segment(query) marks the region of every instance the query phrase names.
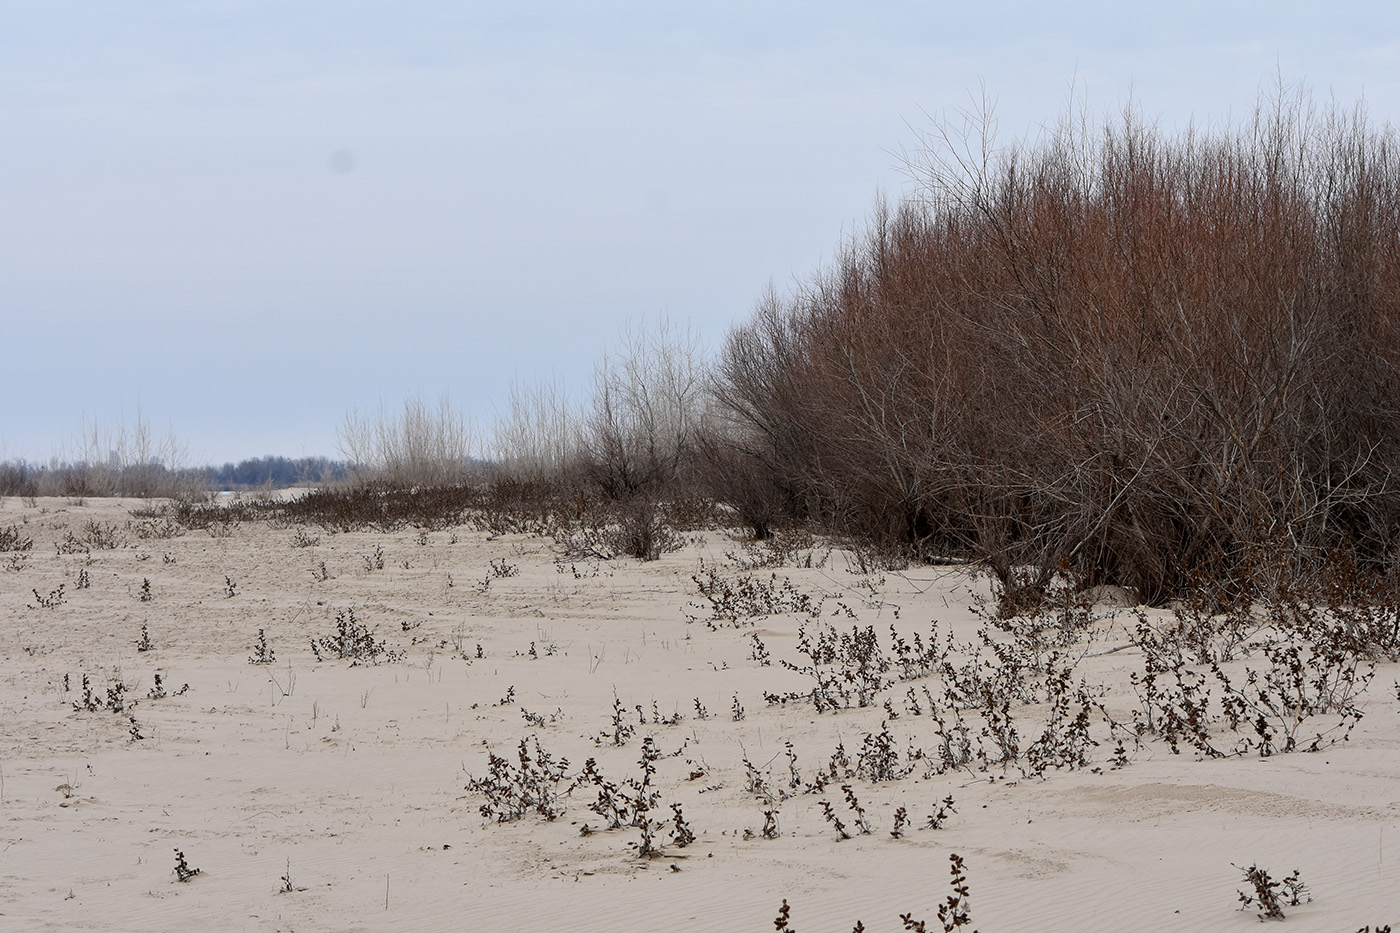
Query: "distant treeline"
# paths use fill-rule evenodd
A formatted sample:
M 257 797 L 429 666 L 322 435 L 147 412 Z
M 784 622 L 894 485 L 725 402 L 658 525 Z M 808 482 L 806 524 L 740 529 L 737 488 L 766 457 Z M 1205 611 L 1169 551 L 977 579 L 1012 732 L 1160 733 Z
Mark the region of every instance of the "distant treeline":
M 277 488 L 299 485 L 315 485 L 344 480 L 349 472 L 349 466 L 343 461 L 334 461 L 324 457 L 306 457 L 293 459 L 281 456 L 266 456 L 247 459 L 235 463 L 226 463 L 221 466 L 205 468 L 209 486 L 225 489 L 242 489 L 268 487 Z
M 155 496 L 184 497 L 219 489 L 243 490 L 332 483 L 346 479 L 351 469 L 346 463 L 322 457 L 291 458 L 279 456 L 264 456 L 215 467 L 171 467 L 159 462 L 95 463 L 84 460 L 74 462 L 56 461 L 41 465 L 23 460 L 0 461 L 0 496 Z

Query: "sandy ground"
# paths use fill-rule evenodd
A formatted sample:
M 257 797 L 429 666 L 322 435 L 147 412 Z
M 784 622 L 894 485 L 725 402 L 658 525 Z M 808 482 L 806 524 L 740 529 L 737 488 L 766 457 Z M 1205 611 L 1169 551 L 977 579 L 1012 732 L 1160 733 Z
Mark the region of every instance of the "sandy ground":
M 550 539 L 467 531 L 347 533 L 243 523 L 224 537 L 139 521 L 130 501 L 0 503 L 0 524 L 34 540 L 31 552 L 0 554 L 0 928 L 7 930 L 769 930 L 785 897 L 797 931 L 898 930 L 904 912 L 938 930 L 937 907 L 949 894 L 949 853 L 966 859 L 972 921 L 979 930 L 1251 930 L 1260 921 L 1238 908 L 1239 867 L 1258 862 L 1278 878 L 1297 868 L 1315 900 L 1288 911 L 1288 929 L 1342 931 L 1400 921 L 1400 713 L 1394 664 L 1379 664 L 1351 741 L 1315 753 L 1205 760 L 1149 740 L 1124 768 L 1110 768 L 1108 743 L 1092 750 L 1093 767 L 1027 779 L 999 769 L 850 782 L 874 830 L 842 841 L 822 814 L 821 799 L 853 823 L 838 786 L 777 801 L 779 836 L 762 838 L 765 804 L 746 788 L 744 756 L 786 791 L 788 742 L 807 781 L 842 742 L 851 755 L 888 715 L 879 707 L 818 714 L 810 703 L 765 704 L 763 693 L 803 689 L 805 679 L 776 663 L 797 660 L 798 614 L 715 630 L 686 617 L 705 614 L 693 577 L 702 561 L 735 578 L 738 541 L 712 531 L 659 561 L 558 562 Z M 636 776 L 646 735 L 664 754 L 654 765 L 663 808 L 679 802 L 697 840 L 680 848 L 662 831 L 660 857 L 637 858 L 637 828 L 581 834 L 597 789 L 578 788 L 554 822 L 533 814 L 502 825 L 484 818 L 467 781 L 486 774 L 488 750 L 510 757 L 528 735 L 576 772 L 589 757 L 612 782 Z M 888 652 L 891 625 L 908 637 L 934 622 L 968 639 L 982 623 L 969 608 L 986 583 L 945 567 L 861 576 L 838 551 L 820 568 L 762 569 L 825 601 L 822 618 L 843 629 L 873 624 Z M 1125 719 L 1136 702 L 1128 675 L 1141 664 L 1119 618 L 1105 620 L 1078 672 Z M 404 659 L 375 665 L 315 659 L 311 647 L 347 609 Z M 904 708 L 909 682 L 883 692 L 903 714 L 888 724 L 902 747 L 932 747 L 932 721 Z M 118 679 L 137 704 L 126 712 L 75 710 L 84 674 L 101 696 Z M 69 533 L 81 539 L 92 522 L 114 526 L 116 548 L 59 553 Z M 611 741 L 614 694 L 637 730 L 621 747 Z M 958 809 L 941 829 L 917 829 L 949 794 Z M 201 873 L 181 884 L 173 872 L 177 847 Z M 261 628 L 276 662 L 249 664 Z M 901 805 L 914 823 L 899 839 L 889 834 Z M 752 634 L 758 633 L 774 663 L 754 661 Z M 148 699 L 159 672 L 169 696 Z M 519 572 L 492 577 L 492 560 Z M 1025 707 L 1025 732 L 1042 711 Z M 299 532 L 319 542 L 294 547 Z

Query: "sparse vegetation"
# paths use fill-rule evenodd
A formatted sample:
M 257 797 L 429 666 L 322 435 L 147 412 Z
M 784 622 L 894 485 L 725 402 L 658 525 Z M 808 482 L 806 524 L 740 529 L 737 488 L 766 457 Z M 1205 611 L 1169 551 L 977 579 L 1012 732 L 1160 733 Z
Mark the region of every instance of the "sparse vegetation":
M 14 525 L 0 528 L 0 552 L 24 552 L 31 551 L 34 543 L 32 537 L 25 535 Z
M 174 868 L 174 873 L 178 882 L 183 883 L 187 883 L 203 871 L 199 868 L 193 867 L 189 865 L 183 852 L 178 847 L 175 851 L 176 864 Z
M 311 649 L 317 661 L 332 659 L 351 660 L 353 666 L 365 664 L 393 663 L 403 659 L 404 653 L 388 647 L 384 640 L 374 638 L 374 632 L 357 619 L 354 608 L 336 611 L 335 630 L 329 635 L 311 639 Z
M 248 663 L 258 665 L 269 665 L 275 663 L 275 651 L 269 646 L 264 629 L 259 627 L 252 655 L 248 658 Z
M 291 540 L 291 546 L 294 548 L 303 548 L 316 547 L 320 545 L 320 536 L 309 534 L 305 528 L 298 528 L 294 533 Z
M 480 808 L 481 815 L 495 822 L 511 822 L 533 811 L 551 822 L 564 813 L 563 799 L 578 785 L 580 779 L 570 778 L 567 758 L 556 759 L 535 740 L 531 749 L 531 742 L 521 739 L 517 752 L 517 765 L 493 753 L 488 756 L 488 772 L 483 778 L 470 778 L 465 789 L 487 798 Z
M 758 618 L 787 613 L 819 617 L 824 600 L 799 592 L 788 577 L 780 581 L 774 573 L 766 581 L 749 574 L 727 577 L 717 568 L 702 561 L 698 572 L 692 578 L 708 605 L 709 616 L 686 615 L 692 621 L 703 621 L 713 630 L 721 623 L 736 627 L 742 624 L 748 625 Z
M 33 609 L 37 608 L 52 609 L 66 602 L 64 595 L 65 584 L 60 584 L 56 589 L 50 592 L 47 596 L 41 595 L 37 589 L 32 590 L 35 600 L 35 604 L 30 604 L 29 608 Z
M 1235 867 L 1241 871 L 1244 879 L 1251 887 L 1251 892 L 1237 891 L 1241 910 L 1256 909 L 1261 920 L 1282 920 L 1286 918 L 1283 907 L 1295 907 L 1312 900 L 1311 894 L 1300 878 L 1297 870 L 1282 879 L 1273 879 L 1267 870 L 1255 864 L 1245 868 Z

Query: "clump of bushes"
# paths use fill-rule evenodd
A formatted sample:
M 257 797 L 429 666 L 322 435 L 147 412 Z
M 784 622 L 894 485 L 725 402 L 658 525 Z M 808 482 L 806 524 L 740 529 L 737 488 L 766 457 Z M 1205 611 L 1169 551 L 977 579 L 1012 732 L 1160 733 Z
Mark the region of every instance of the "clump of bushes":
M 805 521 L 923 557 L 971 557 L 1030 600 L 1065 566 L 1092 584 L 1123 584 L 1154 605 L 1185 594 L 1196 576 L 1245 581 L 1252 550 L 1280 546 L 1311 563 L 1323 552 L 1348 551 L 1363 565 L 1390 569 L 1400 511 L 1400 490 L 1386 480 L 1400 464 L 1400 428 L 1389 414 L 1400 401 L 1400 228 L 1400 142 L 1391 128 L 1370 126 L 1361 110 L 1316 112 L 1305 96 L 1281 92 L 1243 125 L 1174 137 L 1133 113 L 1096 125 L 1073 114 L 1034 142 L 993 149 L 974 124 L 966 134 L 935 126 L 908 164 L 920 187 L 904 204 L 878 207 L 865 234 L 848 245 L 833 266 L 789 297 L 766 295 L 748 323 L 730 334 L 716 367 L 721 424 L 716 492 L 761 533 L 777 521 Z
M 334 632 L 329 635 L 311 639 L 311 649 L 318 662 L 330 659 L 352 660 L 352 666 L 363 663 L 376 664 L 397 662 L 403 658 L 405 652 L 389 648 L 384 640 L 374 638 L 374 632 L 357 619 L 353 608 L 337 611 Z

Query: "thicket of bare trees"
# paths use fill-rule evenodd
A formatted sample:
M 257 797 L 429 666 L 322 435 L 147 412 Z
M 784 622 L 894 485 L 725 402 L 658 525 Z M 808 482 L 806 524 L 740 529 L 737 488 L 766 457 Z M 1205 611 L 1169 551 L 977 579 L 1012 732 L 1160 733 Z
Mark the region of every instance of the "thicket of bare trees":
M 651 327 L 628 328 L 617 352 L 607 356 L 596 366 L 591 400 L 584 419 L 580 464 L 591 488 L 603 496 L 621 523 L 623 549 L 635 556 L 653 559 L 661 552 L 665 530 L 658 510 L 664 501 L 674 502 L 695 495 L 685 481 L 692 480 L 695 441 L 707 399 L 705 362 L 698 337 L 688 327 L 679 328 L 663 317 Z
M 595 369 L 591 399 L 585 412 L 581 440 L 582 467 L 590 480 L 607 498 L 618 501 L 655 500 L 664 493 L 671 493 L 690 463 L 695 438 L 707 400 L 705 359 L 697 336 L 688 328 L 680 328 L 663 318 L 649 328 L 642 326 L 627 329 L 617 351 L 604 357 Z
M 161 435 L 139 407 L 132 418 L 106 424 L 84 417 L 76 434 L 65 441 L 61 451 L 44 464 L 15 459 L 0 462 L 0 495 L 41 496 L 188 496 L 205 488 L 204 471 L 189 466 L 187 445 L 170 430 Z
M 1198 575 L 1236 580 L 1263 550 L 1305 557 L 1344 547 L 1372 566 L 1390 566 L 1400 513 L 1393 476 L 1400 450 L 1400 156 L 1394 131 L 1370 126 L 1362 110 L 1316 112 L 1305 97 L 1279 95 L 1242 127 L 1167 135 L 1130 113 L 1100 126 L 1070 119 L 1036 143 L 995 150 L 987 133 L 933 133 L 909 164 L 920 183 L 917 197 L 877 210 L 868 230 L 830 269 L 792 296 L 766 296 L 749 323 L 731 333 L 718 364 L 717 393 L 727 420 L 714 462 L 730 462 L 718 486 L 759 532 L 782 514 L 928 555 L 956 553 L 984 559 L 1009 584 L 1041 585 L 1056 568 L 1076 569 L 1091 581 L 1127 584 L 1151 601 L 1179 593 Z
M 494 428 L 491 456 L 495 475 L 510 482 L 535 484 L 558 481 L 575 467 L 582 444 L 581 435 L 582 412 L 569 398 L 566 389 L 555 380 L 531 385 L 516 382 L 511 387 L 505 412 L 498 416 Z
M 463 482 L 474 474 L 475 439 L 469 418 L 444 395 L 433 408 L 420 397 L 407 398 L 400 413 L 391 412 L 382 405 L 373 415 L 350 412 L 338 432 L 338 446 L 353 471 L 362 479 L 405 485 L 449 485 Z
M 638 557 L 656 558 L 667 532 L 661 512 L 697 495 L 694 471 L 697 438 L 709 399 L 707 361 L 696 333 L 665 318 L 627 327 L 616 347 L 596 364 L 589 394 L 579 403 L 572 402 L 556 383 L 512 387 L 507 410 L 497 421 L 492 448 L 492 498 L 497 506 L 551 514 L 553 518 L 608 528 L 609 546 Z
M 674 484 L 688 471 L 698 430 L 708 403 L 708 362 L 695 332 L 662 318 L 650 324 L 628 325 L 614 350 L 604 355 L 595 365 L 589 394 L 580 402 L 571 401 L 563 388 L 554 382 L 512 386 L 506 410 L 496 421 L 490 455 L 496 477 L 512 482 L 581 482 L 608 500 L 625 501 L 675 494 Z

